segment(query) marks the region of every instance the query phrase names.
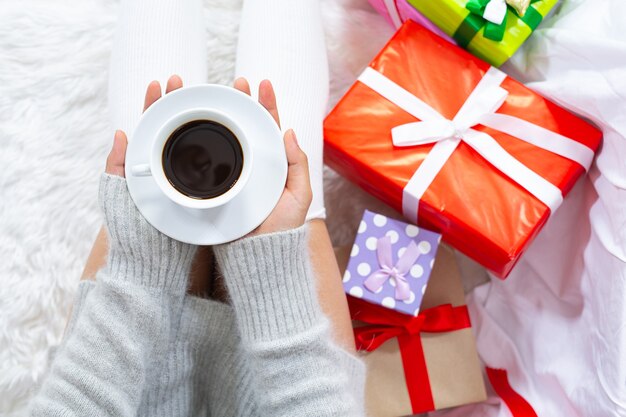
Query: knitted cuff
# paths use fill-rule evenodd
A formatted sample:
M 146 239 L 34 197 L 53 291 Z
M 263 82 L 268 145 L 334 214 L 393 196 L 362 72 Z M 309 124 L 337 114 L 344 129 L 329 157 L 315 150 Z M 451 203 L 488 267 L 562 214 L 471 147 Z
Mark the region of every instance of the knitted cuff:
M 139 212 L 131 198 L 124 178 L 103 173 L 100 181 L 99 198 L 109 237 L 110 248 L 106 280 L 121 281 L 143 286 L 176 292 L 185 292 L 187 285 L 189 271 L 196 247 L 175 240 L 161 233 L 148 223 Z
M 308 260 L 308 237 L 306 225 L 289 231 L 246 238 L 228 244 L 216 246 L 214 250 L 219 265 L 222 269 L 243 338 L 257 340 L 271 340 L 296 334 L 309 329 L 323 318 L 318 302 L 313 277 Z

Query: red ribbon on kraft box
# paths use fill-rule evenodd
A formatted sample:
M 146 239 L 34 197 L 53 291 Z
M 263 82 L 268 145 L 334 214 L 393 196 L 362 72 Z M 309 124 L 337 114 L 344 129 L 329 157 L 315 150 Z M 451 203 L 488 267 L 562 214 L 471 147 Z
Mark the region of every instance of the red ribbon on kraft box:
M 354 328 L 355 339 L 357 350 L 374 351 L 389 339 L 398 338 L 405 374 L 406 382 L 414 414 L 435 409 L 421 338 L 422 333 L 438 333 L 455 331 L 471 327 L 468 310 L 466 305 L 454 307 L 450 304 L 446 304 L 423 310 L 416 316 L 407 315 L 369 303 L 360 299 L 348 297 L 349 305 L 352 319 L 367 324 L 363 326 Z

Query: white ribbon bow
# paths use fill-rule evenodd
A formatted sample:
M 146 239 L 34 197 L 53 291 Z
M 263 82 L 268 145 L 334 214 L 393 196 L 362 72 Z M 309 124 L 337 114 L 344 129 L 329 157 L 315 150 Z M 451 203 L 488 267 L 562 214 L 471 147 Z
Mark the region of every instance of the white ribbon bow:
M 521 163 L 500 146 L 496 140 L 486 133 L 472 128 L 480 124 L 500 131 L 576 162 L 588 170 L 594 156 L 593 151 L 586 146 L 569 138 L 513 116 L 495 113 L 506 99 L 508 92 L 500 86 L 507 75 L 492 66 L 471 93 L 461 108 L 452 120 L 447 119 L 430 106 L 388 78 L 369 66 L 361 75 L 358 80 L 421 121 L 398 126 L 392 129 L 392 139 L 395 146 L 411 146 L 435 143 L 430 152 L 416 171 L 403 190 L 403 212 L 406 218 L 415 223 L 417 222 L 419 201 L 434 179 L 462 140 L 496 168 L 540 200 L 554 212 L 561 203 L 563 198 L 561 190 Z
M 507 5 L 505 0 L 491 0 L 485 7 L 483 14 L 484 19 L 497 25 L 499 25 L 503 22 L 507 12 Z

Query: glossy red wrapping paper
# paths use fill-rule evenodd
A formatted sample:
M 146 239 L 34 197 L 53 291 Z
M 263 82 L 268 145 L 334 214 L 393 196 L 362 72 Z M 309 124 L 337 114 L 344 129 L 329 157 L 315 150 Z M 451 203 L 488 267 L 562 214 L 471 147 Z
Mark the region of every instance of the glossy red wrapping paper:
M 419 225 L 442 233 L 444 240 L 501 277 L 506 277 L 521 255 L 550 217 L 550 209 L 528 192 L 499 171 L 466 144 L 461 143 L 422 197 L 419 207 Z M 341 174 L 401 212 L 403 189 L 433 146 L 393 147 L 391 135 L 392 127 L 419 120 L 365 85 L 357 81 L 325 119 L 325 162 Z M 488 69 L 488 64 L 414 23 L 407 21 L 372 62 L 370 66 L 421 99 L 447 118 L 452 119 Z M 602 133 L 591 125 L 508 77 L 500 85 L 510 93 L 498 113 L 512 115 L 577 141 L 596 151 L 601 143 Z M 585 170 L 575 162 L 493 129 L 478 124 L 475 129 L 488 133 L 508 152 L 525 165 L 562 190 L 565 196 Z

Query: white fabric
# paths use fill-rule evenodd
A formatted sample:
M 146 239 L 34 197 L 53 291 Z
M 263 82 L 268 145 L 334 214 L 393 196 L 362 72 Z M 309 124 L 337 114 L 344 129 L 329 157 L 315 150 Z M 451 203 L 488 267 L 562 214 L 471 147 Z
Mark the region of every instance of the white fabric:
M 604 132 L 604 143 L 590 175 L 578 184 L 538 237 L 506 281 L 493 280 L 489 284 L 476 288 L 468 297 L 471 315 L 478 340 L 479 355 L 490 366 L 508 369 L 510 384 L 531 404 L 539 416 L 626 417 L 626 254 L 626 120 L 623 115 L 626 93 L 626 36 L 622 29 L 626 14 L 626 3 L 619 0 L 565 2 L 553 18 L 549 19 L 505 69 L 518 76 L 524 74 L 529 86 L 598 124 Z M 509 417 L 509 411 L 493 396 L 488 404 L 474 405 L 432 414 L 449 417 Z
M 623 29 L 626 6 L 622 0 L 564 0 L 558 14 L 545 22 L 504 70 L 569 108 L 595 121 L 606 132 L 603 148 L 589 178 L 580 182 L 533 244 L 509 279 L 480 287 L 468 298 L 482 358 L 509 368 L 512 386 L 530 400 L 540 416 L 614 417 L 626 415 L 626 265 L 626 120 L 623 115 L 626 93 L 626 34 Z M 0 416 L 23 417 L 23 407 L 36 383 L 45 371 L 51 350 L 59 342 L 82 267 L 101 222 L 96 202 L 97 183 L 111 140 L 106 100 L 109 54 L 117 13 L 115 0 L 6 1 L 0 9 L 0 54 L 0 165 L 0 305 Z M 393 28 L 363 0 L 321 0 L 330 64 L 330 106 L 335 104 L 393 33 Z M 227 84 L 233 80 L 240 0 L 204 0 L 208 81 Z M 327 220 L 335 245 L 350 245 L 364 208 L 396 216 L 387 206 L 328 170 L 325 183 Z M 434 414 L 464 417 L 509 417 L 508 410 L 493 396 L 487 403 Z M 462 271 L 467 289 L 482 279 L 482 270 L 464 259 Z M 492 344 L 499 341 L 511 355 L 500 358 Z
M 237 52 L 236 75 L 246 77 L 249 81 L 254 96 L 258 90 L 258 84 L 264 79 L 270 79 L 275 88 L 282 130 L 294 129 L 300 146 L 307 155 L 313 195 L 313 199 L 307 215 L 307 220 L 325 217 L 323 185 L 323 119 L 326 113 L 329 87 L 327 59 L 319 0 L 244 0 L 239 35 L 239 40 Z

